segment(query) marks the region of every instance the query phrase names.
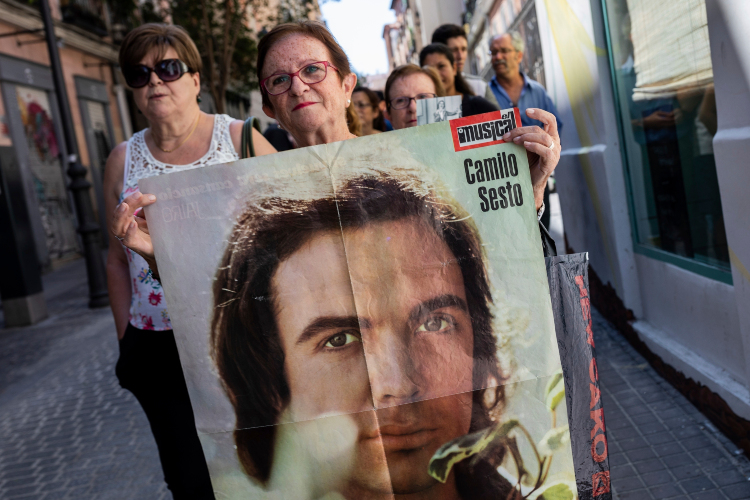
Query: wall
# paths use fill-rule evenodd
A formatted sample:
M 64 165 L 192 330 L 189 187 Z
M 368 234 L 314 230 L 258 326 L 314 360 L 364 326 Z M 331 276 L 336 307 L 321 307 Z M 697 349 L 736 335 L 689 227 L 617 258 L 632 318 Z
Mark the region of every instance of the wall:
M 746 0 L 706 0 L 718 114 L 718 132 L 714 139 L 714 150 L 732 270 L 735 303 L 738 316 L 739 333 L 744 349 L 745 360 L 750 360 L 750 266 L 750 198 L 747 193 L 750 188 L 750 170 L 747 165 L 750 154 L 750 74 L 750 48 L 747 43 L 747 34 L 750 29 L 750 10 Z M 750 372 L 745 375 L 750 380 Z
M 556 176 L 568 245 L 577 252 L 589 252 L 592 268 L 605 285 L 609 284 L 638 321 L 633 326 L 647 346 L 679 371 L 707 386 L 726 400 L 734 412 L 746 418 L 750 417 L 750 401 L 746 363 L 750 352 L 750 277 L 747 271 L 750 257 L 750 198 L 745 193 L 750 185 L 750 174 L 746 160 L 750 155 L 750 94 L 741 77 L 741 67 L 732 51 L 716 0 L 707 0 L 720 128 L 714 142 L 723 208 L 727 218 L 727 236 L 733 251 L 732 267 L 735 286 L 725 284 L 648 257 L 634 254 L 627 194 L 603 19 L 601 0 L 535 0 L 547 77 L 547 87 L 561 114 L 565 127 L 561 138 L 563 149 Z M 744 0 L 723 0 L 728 4 Z
M 59 52 L 74 126 L 75 130 L 81 163 L 88 168 L 91 164 L 77 95 L 74 76 L 83 76 L 94 80 L 103 81 L 110 91 L 109 98 L 109 109 L 114 135 L 114 146 L 125 139 L 122 127 L 122 120 L 117 103 L 117 97 L 113 90 L 112 72 L 109 65 L 105 59 L 88 54 L 64 44 Z M 47 46 L 41 34 L 24 34 L 16 36 L 0 38 L 0 53 L 49 66 L 49 56 Z M 0 21 L 0 33 L 9 33 L 22 29 L 15 25 Z M 95 212 L 99 209 L 92 188 L 92 200 Z M 32 44 L 18 45 L 17 41 L 39 41 Z M 88 169 L 87 178 L 93 185 L 92 170 Z
M 420 14 L 422 46 L 425 46 L 431 43 L 432 34 L 437 27 L 444 24 L 455 24 L 460 26 L 462 24 L 463 2 L 460 0 L 417 0 L 417 7 Z

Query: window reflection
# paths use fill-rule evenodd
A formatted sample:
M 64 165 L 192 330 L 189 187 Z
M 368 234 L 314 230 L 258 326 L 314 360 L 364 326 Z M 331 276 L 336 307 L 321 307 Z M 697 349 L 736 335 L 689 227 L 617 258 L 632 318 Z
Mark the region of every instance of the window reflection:
M 639 243 L 728 270 L 729 262 L 712 142 L 717 130 L 717 116 L 704 0 L 666 1 L 658 5 L 638 0 L 607 0 L 612 49 L 625 142 L 637 237 Z

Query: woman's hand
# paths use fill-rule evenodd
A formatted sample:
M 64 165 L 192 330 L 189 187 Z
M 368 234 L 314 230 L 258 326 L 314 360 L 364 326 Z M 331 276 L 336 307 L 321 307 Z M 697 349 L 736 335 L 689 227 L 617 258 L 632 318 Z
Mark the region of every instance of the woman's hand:
M 527 151 L 528 163 L 529 163 L 536 210 L 541 208 L 543 201 L 545 187 L 550 176 L 559 162 L 561 149 L 560 140 L 555 116 L 549 112 L 536 108 L 528 108 L 526 112 L 528 117 L 544 122 L 544 129 L 537 126 L 521 127 L 514 129 L 503 136 L 503 140 L 507 142 L 512 141 L 517 144 L 523 144 Z
M 150 205 L 156 201 L 156 196 L 149 194 L 143 194 L 138 191 L 127 197 L 115 208 L 110 227 L 111 232 L 121 243 L 141 256 L 147 261 L 153 272 L 157 272 L 152 243 L 145 215 L 142 210 L 143 207 Z

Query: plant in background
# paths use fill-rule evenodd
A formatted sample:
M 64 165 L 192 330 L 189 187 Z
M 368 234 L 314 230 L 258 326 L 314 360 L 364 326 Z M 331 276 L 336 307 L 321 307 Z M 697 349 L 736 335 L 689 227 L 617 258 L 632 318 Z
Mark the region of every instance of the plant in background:
M 249 91 L 258 85 L 255 75 L 255 67 L 257 56 L 257 46 L 251 28 L 251 15 L 264 10 L 268 0 L 171 0 L 171 21 L 184 27 L 196 43 L 203 59 L 202 81 L 212 96 L 218 113 L 227 112 L 226 95 L 228 89 L 240 93 Z
M 437 481 L 445 482 L 453 467 L 460 462 L 467 460 L 469 468 L 481 461 L 497 463 L 508 453 L 516 471 L 515 475 L 505 478 L 516 481 L 510 498 L 520 498 L 532 500 L 572 500 L 577 498 L 575 486 L 566 482 L 556 482 L 549 485 L 545 484 L 548 478 L 554 453 L 564 447 L 570 440 L 568 425 L 557 426 L 557 407 L 565 398 L 564 382 L 562 372 L 551 377 L 545 391 L 545 403 L 551 414 L 551 428 L 537 444 L 527 429 L 518 419 L 512 418 L 507 419 L 487 428 L 450 441 L 437 450 L 430 462 L 428 471 Z M 519 447 L 520 437 L 527 441 L 533 453 L 533 458 L 523 457 Z

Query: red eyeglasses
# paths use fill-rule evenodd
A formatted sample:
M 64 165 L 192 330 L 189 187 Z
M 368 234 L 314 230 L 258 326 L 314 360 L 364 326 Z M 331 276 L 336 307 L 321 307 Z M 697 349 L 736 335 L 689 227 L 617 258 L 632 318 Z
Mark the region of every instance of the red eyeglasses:
M 328 67 L 338 72 L 338 69 L 326 61 L 319 61 L 304 66 L 295 73 L 283 73 L 272 75 L 262 80 L 261 87 L 270 95 L 279 95 L 287 92 L 291 88 L 293 77 L 297 76 L 303 83 L 310 84 L 314 84 L 319 83 L 326 78 Z

